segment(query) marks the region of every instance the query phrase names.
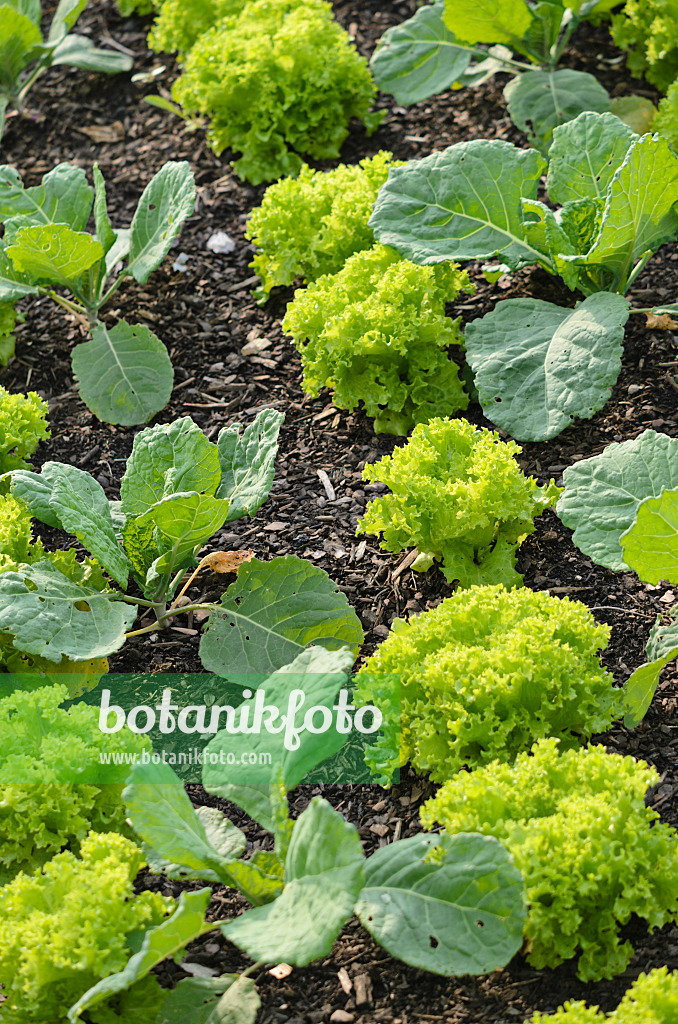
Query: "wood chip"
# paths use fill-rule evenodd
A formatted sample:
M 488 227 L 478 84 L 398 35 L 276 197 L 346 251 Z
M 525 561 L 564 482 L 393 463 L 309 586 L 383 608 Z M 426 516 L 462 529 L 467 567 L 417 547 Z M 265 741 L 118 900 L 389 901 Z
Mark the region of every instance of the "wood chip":
M 336 1009 L 331 1015 L 329 1019 L 332 1024 L 349 1024 L 355 1020 L 354 1014 L 341 1009 Z
M 389 827 L 384 824 L 374 824 L 370 826 L 370 831 L 381 838 L 385 837 L 389 831 Z
M 342 967 L 338 972 L 337 976 L 339 980 L 342 989 L 346 995 L 349 995 L 353 987 L 353 983 L 345 967 Z
M 419 553 L 417 549 L 415 548 L 406 555 L 405 557 L 393 571 L 390 578 L 394 581 L 415 561 Z
M 281 962 L 268 971 L 269 975 L 273 976 L 276 980 L 282 980 L 290 976 L 293 971 L 293 967 L 286 963 Z
M 247 342 L 242 348 L 240 353 L 245 356 L 254 355 L 259 353 L 265 350 L 271 346 L 271 341 L 262 337 L 257 337 Z
M 329 501 L 335 501 L 336 498 L 336 494 L 329 477 L 325 470 L 319 469 L 317 472 L 317 476 L 322 484 Z
M 97 143 L 116 143 L 124 139 L 125 135 L 123 124 L 120 120 L 107 125 L 93 125 L 84 127 L 72 126 L 76 131 L 85 135 Z
M 373 1000 L 373 991 L 371 979 L 368 974 L 361 974 L 356 976 L 354 980 L 355 990 L 355 1001 L 357 1007 L 371 1005 Z

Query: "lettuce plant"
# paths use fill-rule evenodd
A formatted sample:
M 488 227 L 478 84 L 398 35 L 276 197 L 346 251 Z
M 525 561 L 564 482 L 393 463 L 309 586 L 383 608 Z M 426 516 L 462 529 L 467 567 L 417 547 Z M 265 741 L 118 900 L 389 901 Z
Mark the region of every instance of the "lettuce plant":
M 234 782 L 232 768 L 205 761 L 202 779 L 207 790 L 233 801 L 274 837 L 273 849 L 256 851 L 245 858 L 246 838 L 217 808 L 194 808 L 170 765 L 135 765 L 124 795 L 129 818 L 144 842 L 152 869 L 178 880 L 202 880 L 238 889 L 253 906 L 234 920 L 205 921 L 200 913 L 173 929 L 183 944 L 214 928 L 255 960 L 304 966 L 328 954 L 342 927 L 354 912 L 379 944 L 405 963 L 443 975 L 484 973 L 506 963 L 520 946 L 525 915 L 523 882 L 502 844 L 479 834 L 460 837 L 421 835 L 392 843 L 365 859 L 357 830 L 323 798 L 316 796 L 294 822 L 290 818 L 286 794 L 317 764 L 343 745 L 347 735 L 301 732 L 297 749 L 285 749 L 282 735 L 215 735 L 205 753 L 250 754 L 260 739 L 272 755 L 273 764 L 254 766 L 240 785 Z M 354 658 L 347 648 L 337 651 L 309 650 L 264 681 L 267 698 L 283 700 L 296 684 L 328 707 L 334 702 Z M 69 1020 L 75 1023 L 82 1012 L 90 1013 L 109 992 L 139 984 L 158 962 L 175 950 L 160 940 L 162 925 L 145 939 L 145 956 L 133 958 L 119 974 L 93 987 L 70 1009 Z M 187 895 L 186 901 L 202 899 L 203 912 L 211 890 L 205 889 Z M 241 1013 L 228 1018 L 249 1024 L 255 1017 Z
M 52 18 L 47 38 L 43 38 L 41 29 L 42 7 L 40 0 L 11 0 L 0 5 L 0 139 L 3 132 L 7 107 L 14 107 L 22 113 L 28 92 L 42 74 L 52 66 L 63 64 L 87 70 L 112 74 L 130 70 L 133 63 L 131 57 L 117 51 L 97 49 L 88 37 L 71 33 L 72 29 L 86 5 L 86 1 L 60 0 Z
M 528 1024 L 606 1024 L 672 1024 L 678 1014 L 678 972 L 669 972 L 665 965 L 646 974 L 642 973 L 625 993 L 617 1008 L 609 1014 L 602 1013 L 597 1007 L 589 1007 L 582 1001 L 568 1002 L 554 1014 L 535 1013 Z
M 585 18 L 599 18 L 616 5 L 617 0 L 595 0 L 591 2 L 551 0 L 547 3 L 530 4 L 523 0 L 496 0 L 481 4 L 473 0 L 437 0 L 433 4 L 420 7 L 412 18 L 388 30 L 381 39 L 371 59 L 371 65 L 378 88 L 393 94 L 398 103 L 406 105 L 419 102 L 450 88 L 480 85 L 499 71 L 515 74 L 503 91 L 510 115 L 518 127 L 529 135 L 532 143 L 547 152 L 554 127 L 573 119 L 586 109 L 601 112 L 610 110 L 610 99 L 605 89 L 589 74 L 569 69 L 555 70 L 573 32 Z M 527 60 L 515 60 L 515 53 Z
M 627 0 L 620 12 L 614 15 L 612 21 L 612 35 L 616 45 L 629 51 L 627 55 L 627 63 L 631 73 L 637 77 L 643 76 L 661 91 L 666 91 L 678 74 L 678 8 L 673 0 Z
M 110 766 L 107 782 L 95 785 L 71 783 L 73 778 L 88 768 L 100 750 L 135 753 L 151 747 L 147 738 L 128 732 L 109 736 L 99 730 L 97 709 L 81 703 L 64 710 L 58 706 L 70 695 L 65 685 L 49 686 L 27 691 L 15 690 L 10 696 L 2 696 L 5 688 L 0 677 L 0 879 L 5 880 L 20 871 L 32 872 L 60 850 L 68 847 L 76 853 L 88 832 L 126 831 L 122 789 L 129 766 Z M 39 720 L 41 729 L 34 728 Z
M 227 17 L 237 17 L 246 5 L 249 0 L 163 0 L 155 4 L 157 15 L 148 38 L 149 47 L 154 50 L 168 53 L 177 51 L 181 54 L 187 54 L 200 36 Z
M 324 386 L 332 389 L 332 398 L 337 407 L 351 410 L 362 403 L 368 416 L 375 416 L 374 432 L 407 435 L 415 424 L 437 416 L 447 416 L 467 407 L 469 400 L 459 378 L 458 367 L 446 352 L 449 345 L 464 343 L 457 323 L 445 316 L 445 303 L 454 300 L 461 289 L 472 290 L 467 274 L 451 263 L 424 268 L 402 259 L 389 247 L 379 245 L 351 256 L 337 274 L 323 276 L 303 290 L 298 289 L 282 323 L 283 331 L 291 336 L 301 356 L 304 373 L 303 390 L 316 397 Z
M 36 392 L 31 392 L 26 395 L 10 393 L 0 385 L 0 475 L 17 468 L 29 468 L 28 458 L 34 453 L 40 441 L 49 438 L 50 434 L 46 420 L 47 404 Z M 0 541 L 0 553 L 4 550 Z
M 678 151 L 678 78 L 669 86 L 666 96 L 660 101 L 653 124 L 654 129 L 666 138 L 674 151 Z
M 496 759 L 509 762 L 543 736 L 558 736 L 563 747 L 574 746 L 581 737 L 605 731 L 622 712 L 623 694 L 600 664 L 596 652 L 607 646 L 610 628 L 596 623 L 585 605 L 525 589 L 507 591 L 502 587 L 475 587 L 458 592 L 433 609 L 407 621 L 395 620 L 390 634 L 358 672 L 355 699 L 358 704 L 376 704 L 384 713 L 396 700 L 392 715 L 377 746 L 369 748 L 370 765 L 382 784 L 388 783 L 395 770 L 409 760 L 418 772 L 429 773 L 434 781 L 445 781 L 465 766 L 472 769 Z
M 15 348 L 16 338 L 13 332 L 17 321 L 17 316 L 14 302 L 0 302 L 0 366 L 6 366 L 15 353 Z
M 359 117 L 370 131 L 376 129 L 382 116 L 367 113 L 376 91 L 367 63 L 356 51 L 345 31 L 333 20 L 331 5 L 323 0 L 249 0 L 240 13 L 225 18 L 198 38 L 184 61 L 182 76 L 173 85 L 172 96 L 188 115 L 208 115 L 211 121 L 207 138 L 217 155 L 228 147 L 243 154 L 232 166 L 239 176 L 255 184 L 298 173 L 302 166 L 301 153 L 318 160 L 337 159 L 352 116 Z
M 255 294 L 265 302 L 272 288 L 281 285 L 292 285 L 298 276 L 306 282 L 340 271 L 349 256 L 373 246 L 374 236 L 368 222 L 379 188 L 385 183 L 389 167 L 403 165 L 403 161 L 393 161 L 391 153 L 381 151 L 373 157 L 364 159 L 355 165 L 343 165 L 326 172 L 320 172 L 303 165 L 297 178 L 286 178 L 267 187 L 260 205 L 251 212 L 245 235 L 259 248 L 250 265 L 260 277 L 262 284 Z
M 678 158 L 661 136 L 637 136 L 613 114 L 586 113 L 554 130 L 547 179 L 550 201 L 562 205 L 555 211 L 537 199 L 538 185 L 547 165 L 535 149 L 520 149 L 504 141 L 479 139 L 458 144 L 390 171 L 387 183 L 381 188 L 370 223 L 379 242 L 394 247 L 402 257 L 424 266 L 448 260 L 500 259 L 496 274 L 536 263 L 587 297 L 572 309 L 529 297 L 499 302 L 493 311 L 467 325 L 466 352 L 484 412 L 492 422 L 520 440 L 545 440 L 558 434 L 577 417 L 589 418 L 605 404 L 620 371 L 625 322 L 632 311 L 624 295 L 657 249 L 678 233 Z
M 678 836 L 644 801 L 647 788 L 659 781 L 658 773 L 644 762 L 606 752 L 602 745 L 559 753 L 557 739 L 539 740 L 530 754 L 519 754 L 513 767 L 495 762 L 472 773 L 460 772 L 423 806 L 421 817 L 425 828 L 438 821 L 449 834 L 474 831 L 497 837 L 509 849 L 526 882 L 528 913 L 525 935 L 528 962 L 537 968 L 552 967 L 578 955 L 578 977 L 587 982 L 612 977 L 624 970 L 634 953 L 630 941 L 621 941 L 619 932 L 634 913 L 654 929 L 678 918 L 678 900 L 675 883 L 678 866 Z
M 265 409 L 243 433 L 238 425 L 223 429 L 213 444 L 189 417 L 138 432 L 121 484 L 121 500 L 110 502 L 93 476 L 73 466 L 46 462 L 40 474 L 19 470 L 11 474 L 12 497 L 22 502 L 36 519 L 74 535 L 118 586 L 106 585 L 85 562 L 63 562 L 63 553 L 48 554 L 0 573 L 0 632 L 10 635 L 17 652 L 62 666 L 65 658 L 78 662 L 104 658 L 121 647 L 128 636 L 148 633 L 167 626 L 174 615 L 194 610 L 207 611 L 210 617 L 200 645 L 204 667 L 230 679 L 269 669 L 275 657 L 284 665 L 310 644 L 357 648 L 363 637 L 358 618 L 323 571 L 292 555 L 265 563 L 255 559 L 245 564 L 219 604 L 182 602 L 183 595 L 195 576 L 194 571 L 176 595 L 188 569 L 219 565 L 219 551 L 198 562 L 197 551 L 226 524 L 256 512 L 267 498 L 273 479 L 277 439 L 282 415 Z M 153 622 L 130 631 L 140 607 Z M 233 562 L 227 558 L 222 572 L 234 572 Z M 132 582 L 144 597 L 126 593 Z
M 632 569 L 646 582 L 656 585 L 662 580 L 678 584 L 678 440 L 649 429 L 633 440 L 609 445 L 600 455 L 581 461 L 565 470 L 563 492 L 556 509 L 564 525 L 574 529 L 573 542 L 598 564 L 619 571 Z M 647 644 L 648 661 L 636 670 L 627 683 L 629 698 L 626 723 L 631 728 L 641 720 L 649 707 L 663 668 L 678 655 L 678 622 L 665 629 L 658 620 Z
M 517 548 L 534 529 L 533 519 L 556 502 L 560 491 L 552 480 L 545 488 L 523 474 L 514 458 L 522 449 L 513 442 L 502 442 L 495 432 L 476 427 L 464 420 L 435 419 L 416 426 L 406 445 L 364 469 L 364 479 L 385 483 L 392 492 L 371 501 L 358 525 L 357 533 L 383 534 L 382 549 L 397 552 L 414 545 L 420 553 L 411 568 L 424 572 L 436 561 L 440 561 L 447 581 L 459 581 L 460 586 L 501 583 L 508 587 L 523 583 L 515 568 Z
M 164 344 L 146 327 L 121 320 L 111 328 L 98 319 L 100 311 L 128 276 L 143 285 L 162 261 L 194 206 L 195 182 L 187 162 L 165 163 L 143 192 L 129 229 L 113 229 L 107 214 L 105 182 L 96 164 L 93 169 L 94 189 L 88 185 L 83 169 L 64 162 L 45 175 L 40 186 L 25 189 L 17 171 L 9 165 L 0 166 L 0 220 L 4 225 L 4 235 L 0 243 L 0 301 L 12 301 L 28 295 L 46 295 L 73 314 L 91 333 L 91 340 L 74 347 L 71 360 L 84 402 L 100 420 L 128 425 L 144 423 L 168 402 L 174 374 Z M 95 235 L 85 231 L 93 208 Z
M 160 924 L 174 906 L 174 900 L 154 893 L 134 894 L 133 882 L 145 859 L 138 846 L 120 834 L 91 834 L 83 840 L 79 857 L 68 851 L 58 854 L 32 877 L 21 873 L 9 884 L 0 889 L 0 981 L 5 999 L 2 1010 L 3 1024 L 40 1024 L 47 1021 L 64 1021 L 71 1004 L 95 982 L 119 970 L 130 959 L 132 933 L 141 933 Z M 91 1015 L 91 1024 L 105 1024 L 132 1007 L 119 1001 L 107 1009 L 108 1016 Z M 146 993 L 154 993 L 156 1002 L 161 991 L 154 978 Z M 153 1005 L 149 997 L 147 1010 Z

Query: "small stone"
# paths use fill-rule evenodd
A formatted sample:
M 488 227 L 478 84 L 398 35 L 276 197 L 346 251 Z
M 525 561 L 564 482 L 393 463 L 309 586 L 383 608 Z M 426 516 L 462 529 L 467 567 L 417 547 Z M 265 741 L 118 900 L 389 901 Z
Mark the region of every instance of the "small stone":
M 271 342 L 267 339 L 260 337 L 256 337 L 245 344 L 241 350 L 241 354 L 245 356 L 255 355 L 265 350 L 271 346 Z
M 642 390 L 642 386 L 635 384 L 630 384 L 627 389 L 627 393 L 630 395 L 636 394 Z
M 668 605 L 674 603 L 676 599 L 675 595 L 673 591 L 667 591 L 659 598 L 660 602 Z
M 355 1015 L 345 1010 L 337 1009 L 331 1015 L 329 1019 L 334 1024 L 349 1024 L 355 1020 Z
M 220 231 L 216 231 L 211 235 L 206 244 L 206 248 L 210 251 L 219 254 L 228 254 L 235 250 L 236 245 L 234 241 L 226 232 Z

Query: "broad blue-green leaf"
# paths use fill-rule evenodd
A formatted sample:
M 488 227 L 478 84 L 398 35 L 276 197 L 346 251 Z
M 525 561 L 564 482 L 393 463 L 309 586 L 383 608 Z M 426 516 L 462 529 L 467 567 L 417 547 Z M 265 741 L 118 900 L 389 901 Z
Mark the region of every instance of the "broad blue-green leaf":
M 186 492 L 170 495 L 149 508 L 136 522 L 139 527 L 151 521 L 160 535 L 157 542 L 160 556 L 154 564 L 155 573 L 160 574 L 175 571 L 191 560 L 195 552 L 224 525 L 229 507 L 228 501 L 217 499 L 209 495 Z
M 37 294 L 39 290 L 37 286 L 29 282 L 26 276 L 17 272 L 6 253 L 6 249 L 0 240 L 0 302 L 12 302 L 26 295 Z
M 532 298 L 507 300 L 498 304 L 492 312 L 468 325 L 466 329 L 466 356 L 474 374 L 480 402 L 490 420 L 519 440 L 543 440 L 556 436 L 577 417 L 589 418 L 605 404 L 620 372 L 624 326 L 629 314 L 628 302 L 617 294 L 602 292 L 590 296 L 573 310 Z
M 487 50 L 488 55 L 484 60 L 473 64 L 458 77 L 457 87 L 464 87 L 475 88 L 491 78 L 499 72 L 505 72 L 510 69 L 506 62 L 512 59 L 513 55 L 510 49 L 502 45 L 494 45 Z
M 630 147 L 639 138 L 634 132 L 611 113 L 584 112 L 573 120 L 556 128 L 553 135 L 553 141 L 549 154 L 547 185 L 551 201 L 561 204 L 578 199 L 605 199 L 610 184 L 614 175 L 623 162 Z
M 505 965 L 521 947 L 526 913 L 523 879 L 506 848 L 494 838 L 472 833 L 461 833 L 456 835 L 420 835 L 396 842 L 377 850 L 367 861 L 363 870 L 364 885 L 356 906 L 357 916 L 376 941 L 399 960 L 424 970 L 447 976 L 488 973 Z
M 278 448 L 278 434 L 285 415 L 269 408 L 258 414 L 254 422 L 240 436 L 240 425 L 223 428 L 218 437 L 218 453 L 222 476 L 216 495 L 220 498 L 227 498 L 230 502 L 227 523 L 246 515 L 253 516 L 268 497 L 274 477 L 274 463 Z
M 8 5 L 4 3 L 0 8 L 0 24 L 2 28 L 0 35 L 0 88 L 12 94 L 16 89 L 18 77 L 30 61 L 33 50 L 42 43 L 42 36 L 38 26 L 27 16 L 18 12 Z
M 499 43 L 514 44 L 520 41 L 530 27 L 533 15 L 524 0 L 446 0 L 444 16 L 445 24 L 456 34 L 457 38 L 469 43 Z
M 670 623 L 664 624 L 661 616 L 657 616 L 655 623 L 651 631 L 646 648 L 646 652 L 648 659 L 653 660 L 664 657 L 678 645 L 678 619 L 674 618 Z
M 51 64 L 56 65 L 62 64 L 77 67 L 84 70 L 113 74 L 128 71 L 133 67 L 133 58 L 126 54 L 111 50 L 96 48 L 88 37 L 69 33 L 54 49 Z
M 144 423 L 165 406 L 170 397 L 173 381 L 173 371 L 165 345 L 144 325 L 132 325 L 121 319 L 112 329 L 98 321 L 92 331 L 92 340 L 78 345 L 72 352 L 73 371 L 78 381 L 81 397 L 91 411 L 102 421 L 127 426 Z
M 308 709 L 321 705 L 332 709 L 339 690 L 346 685 L 348 673 L 353 663 L 352 654 L 346 650 L 328 651 L 321 647 L 312 647 L 297 656 L 292 663 L 262 681 L 252 682 L 252 690 L 255 686 L 264 691 L 266 708 L 279 708 L 281 715 L 287 715 L 290 695 L 294 690 L 302 691 L 303 700 L 298 708 L 296 724 L 288 723 L 285 729 L 280 729 L 283 721 L 274 716 L 271 723 L 281 731 L 273 732 L 264 727 L 256 732 L 231 732 L 222 716 L 218 723 L 225 725 L 208 744 L 206 751 L 218 756 L 215 763 L 205 763 L 203 770 L 203 784 L 208 791 L 235 803 L 251 814 L 250 806 L 241 802 L 240 793 L 243 787 L 264 787 L 276 784 L 280 780 L 288 791 L 293 789 L 311 770 L 341 749 L 347 738 L 333 727 L 326 732 L 309 732 L 303 728 L 303 715 Z M 239 720 L 246 721 L 242 716 L 247 711 L 251 723 L 256 717 L 256 695 L 239 705 Z M 237 771 L 230 765 L 221 763 L 220 753 L 236 756 Z M 263 755 L 254 765 L 240 760 L 241 755 Z M 266 795 L 266 804 L 256 812 L 270 814 L 269 800 Z
M 555 128 L 572 120 L 584 111 L 609 112 L 609 94 L 591 74 L 570 69 L 553 71 L 539 70 L 525 72 L 512 79 L 503 90 L 511 118 L 518 127 L 527 134 L 529 141 L 543 153 L 548 153 Z
M 161 763 L 148 765 L 138 764 L 132 768 L 123 795 L 127 813 L 137 834 L 152 847 L 154 852 L 171 864 L 191 869 L 189 876 L 214 882 L 228 882 L 228 872 L 223 871 L 231 861 L 241 856 L 246 846 L 245 835 L 215 808 L 194 809 L 178 777 L 169 765 Z M 199 811 L 208 812 L 204 821 Z
M 219 998 L 238 978 L 238 974 L 229 974 L 214 978 L 183 978 L 174 989 L 167 991 L 165 1000 L 154 1024 L 216 1024 L 212 1015 Z
M 412 18 L 391 28 L 382 36 L 370 61 L 376 84 L 381 91 L 392 94 L 398 103 L 404 105 L 414 104 L 448 89 L 468 67 L 471 57 L 469 51 L 455 46 L 455 36 L 445 25 L 442 16 L 445 4 L 436 3 L 430 6 L 421 7 Z
M 678 584 L 678 489 L 664 491 L 659 497 L 646 498 L 638 507 L 635 521 L 620 539 L 624 562 L 645 582 L 656 585 L 663 579 L 672 584 Z
M 157 268 L 168 251 L 174 238 L 179 234 L 182 224 L 193 211 L 195 200 L 195 181 L 188 162 L 167 162 L 151 181 L 142 194 L 130 227 L 130 258 L 127 270 L 140 284 L 145 284 L 153 271 Z
M 588 251 L 589 245 L 582 249 L 578 248 L 563 225 L 563 215 L 565 207 L 557 214 L 541 202 L 534 200 L 523 200 L 526 235 L 529 241 L 535 248 L 548 252 L 556 270 L 571 290 L 580 288 L 588 293 L 581 279 L 581 269 L 564 260 L 564 255 L 574 255 Z M 575 223 L 582 218 L 575 218 Z
M 92 209 L 93 189 L 89 186 L 83 169 L 68 163 L 60 163 L 43 177 L 41 185 L 24 189 L 20 176 L 14 168 L 8 165 L 0 166 L 0 219 L 5 222 L 5 241 L 12 237 L 23 226 L 58 223 L 68 225 L 75 231 L 84 231 Z
M 64 656 L 78 662 L 106 656 L 121 648 L 125 640 L 125 633 L 136 617 L 137 607 L 113 599 L 112 595 L 101 592 L 90 586 L 73 583 L 47 560 L 40 560 L 30 565 L 0 574 L 0 631 L 12 634 L 15 646 L 24 653 L 37 655 L 58 663 Z
M 63 529 L 75 535 L 113 578 L 125 589 L 128 582 L 129 564 L 124 552 L 116 538 L 108 501 L 101 485 L 88 473 L 75 467 L 58 463 L 51 463 L 52 471 L 50 505 Z
M 17 233 L 13 243 L 6 250 L 17 272 L 24 274 L 34 283 L 73 287 L 82 274 L 105 256 L 100 243 L 87 233 L 74 231 L 66 225 L 60 224 L 23 227 Z
M 356 656 L 364 635 L 359 620 L 345 597 L 323 570 L 300 558 L 290 555 L 264 562 L 254 559 L 240 567 L 237 579 L 222 596 L 220 608 L 211 614 L 200 644 L 200 657 L 205 668 L 233 681 L 237 680 L 246 685 L 248 678 L 263 678 L 293 661 L 308 645 L 318 645 L 333 651 L 348 645 Z
M 112 273 L 116 266 L 126 258 L 129 252 L 130 238 L 130 233 L 129 229 L 118 229 L 116 233 L 116 238 L 114 243 L 106 254 L 106 275 Z
M 620 537 L 635 522 L 639 505 L 648 497 L 658 497 L 666 489 L 678 489 L 678 440 L 651 430 L 647 430 L 634 440 L 609 445 L 602 454 L 576 463 L 564 471 L 564 491 L 557 505 L 557 512 L 564 524 L 574 530 L 573 542 L 598 564 L 619 571 L 630 568 L 624 563 Z
M 522 213 L 522 198 L 536 199 L 538 182 L 547 165 L 535 150 L 524 150 L 502 141 L 481 139 L 456 144 L 443 151 L 390 170 L 387 182 L 380 190 L 369 223 L 379 241 L 396 249 L 401 256 L 421 265 L 449 260 L 488 259 L 500 254 L 503 262 L 512 267 L 524 262 L 535 263 L 543 259 L 543 254 L 533 248 L 526 239 Z
M 625 687 L 625 703 L 626 713 L 624 719 L 624 725 L 629 729 L 635 728 L 643 719 L 649 708 L 655 693 L 663 668 L 678 656 L 678 637 L 676 637 L 676 646 L 652 662 L 646 663 L 637 668 L 628 680 Z
M 254 981 L 248 977 L 241 976 L 228 989 L 219 1000 L 207 1024 L 254 1024 L 261 1002 Z
M 50 25 L 48 40 L 52 43 L 63 38 L 73 27 L 81 14 L 87 5 L 87 0 L 59 0 L 58 4 Z
M 17 470 L 13 472 L 11 489 L 13 496 L 25 503 L 31 515 L 47 525 L 57 529 L 63 529 L 55 509 L 51 506 L 51 498 L 53 487 L 58 475 L 60 463 L 48 462 L 42 468 L 41 472 L 37 473 L 27 470 Z
M 328 954 L 343 925 L 353 913 L 353 906 L 361 887 L 361 873 L 364 860 L 359 837 L 355 827 L 350 824 L 321 797 L 315 797 L 295 824 L 285 865 L 285 887 L 281 895 L 272 903 L 248 911 L 221 929 L 224 935 L 255 960 L 283 961 L 296 966 L 303 966 Z
M 204 916 L 211 894 L 209 887 L 193 892 L 182 892 L 174 914 L 159 925 L 145 932 L 140 951 L 132 956 L 122 971 L 103 979 L 87 991 L 69 1011 L 68 1020 L 75 1024 L 85 1010 L 95 1006 L 111 996 L 122 991 L 149 974 L 152 969 L 163 960 L 180 952 L 189 942 L 198 937 L 206 930 Z
M 199 426 L 189 417 L 182 417 L 169 424 L 159 424 L 140 431 L 135 437 L 132 450 L 121 484 L 121 509 L 127 515 L 139 515 L 163 498 L 177 492 L 193 491 L 215 495 L 221 479 L 221 470 L 217 446 L 208 440 Z
M 678 158 L 663 137 L 646 135 L 631 145 L 624 161 L 615 173 L 609 188 L 599 234 L 587 256 L 575 261 L 603 265 L 613 273 L 616 285 L 622 290 L 635 262 L 646 253 L 655 251 L 665 242 L 675 237 L 678 227 L 678 213 L 675 209 L 678 199 Z
M 93 167 L 93 177 L 95 186 L 94 214 L 96 235 L 105 253 L 109 252 L 116 239 L 116 235 L 112 228 L 108 215 L 107 207 L 105 181 L 97 163 Z

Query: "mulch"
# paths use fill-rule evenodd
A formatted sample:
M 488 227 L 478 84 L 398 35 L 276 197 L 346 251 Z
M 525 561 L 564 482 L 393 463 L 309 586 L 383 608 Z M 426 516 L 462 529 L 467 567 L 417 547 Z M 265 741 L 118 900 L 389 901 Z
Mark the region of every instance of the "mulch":
M 452 592 L 438 570 L 419 575 L 402 566 L 404 556 L 382 552 L 376 538 L 355 538 L 356 523 L 376 488 L 362 481 L 362 469 L 401 442 L 374 434 L 367 417 L 336 410 L 327 393 L 314 401 L 303 394 L 298 356 L 282 335 L 280 321 L 294 290 L 278 288 L 264 310 L 250 296 L 252 247 L 243 236 L 247 215 L 264 191 L 239 181 L 229 168 L 229 153 L 218 159 L 206 146 L 203 131 L 188 132 L 181 121 L 142 102 L 144 94 L 168 90 L 176 72 L 173 60 L 146 50 L 147 19 L 121 18 L 110 0 L 96 0 L 77 25 L 96 42 L 111 38 L 135 53 L 135 74 L 165 67 L 153 80 L 131 83 L 129 75 L 112 78 L 56 67 L 31 92 L 28 117 L 10 119 L 3 143 L 2 161 L 15 165 L 30 185 L 61 160 L 88 168 L 97 160 L 106 180 L 113 224 L 127 225 L 144 185 L 167 159 L 189 159 L 199 187 L 197 206 L 169 257 L 144 288 L 126 281 L 103 318 L 146 322 L 167 344 L 176 374 L 171 402 L 154 423 L 190 415 L 212 438 L 224 424 L 249 423 L 258 410 L 270 405 L 286 413 L 272 495 L 255 519 L 231 524 L 212 540 L 211 548 L 252 547 L 262 560 L 290 553 L 311 559 L 337 582 L 359 614 L 366 633 L 365 655 L 384 639 L 394 618 L 431 608 Z M 319 1022 L 489 1024 L 524 1021 L 535 1009 L 552 1010 L 566 999 L 583 999 L 610 1010 L 639 972 L 664 964 L 678 969 L 678 929 L 670 926 L 651 936 L 637 920 L 626 929 L 637 951 L 628 971 L 614 980 L 586 986 L 576 979 L 573 965 L 536 972 L 518 955 L 507 968 L 483 978 L 441 979 L 396 962 L 372 942 L 355 920 L 348 924 L 328 958 L 279 981 L 263 970 L 257 980 L 263 1003 L 259 1024 L 313 1024 Z M 113 499 L 137 430 L 99 423 L 81 403 L 73 384 L 69 352 L 82 338 L 76 322 L 45 298 L 23 304 L 27 319 L 18 329 L 17 356 L 0 374 L 0 383 L 11 390 L 36 390 L 50 401 L 51 441 L 42 444 L 34 464 L 60 459 L 91 471 Z M 519 464 L 543 482 L 613 442 L 634 438 L 649 426 L 678 437 L 678 335 L 646 328 L 643 317 L 633 317 L 627 329 L 622 372 L 608 404 L 589 421 L 576 423 L 550 442 L 524 445 Z M 571 533 L 548 511 L 521 550 L 519 567 L 528 586 L 581 600 L 613 631 L 604 662 L 621 684 L 643 660 L 648 634 L 657 614 L 666 614 L 678 596 L 667 586 L 644 586 L 633 573 L 614 573 L 596 566 L 572 544 Z M 452 92 L 406 109 L 380 95 L 387 119 L 370 139 L 354 124 L 341 155 L 349 163 L 388 148 L 401 160 L 421 156 L 467 138 L 490 137 L 526 144 L 507 116 L 502 97 L 506 76 L 500 75 L 477 89 Z M 678 826 L 678 672 L 668 667 L 646 720 L 631 733 L 620 724 L 600 739 L 610 748 L 654 763 L 662 778 L 649 797 L 665 821 Z M 389 792 L 376 786 L 324 787 L 321 791 L 359 830 L 367 850 L 418 832 L 418 808 L 434 787 L 406 771 Z M 181 623 L 164 633 L 135 639 L 110 661 L 112 671 L 198 671 L 199 623 Z M 573 306 L 574 297 L 540 270 L 526 270 L 489 286 L 473 264 L 469 267 L 478 292 L 452 307 L 466 322 L 490 310 L 499 299 L 528 294 Z M 629 79 L 604 29 L 587 26 L 576 35 L 564 64 L 594 73 L 614 96 L 636 91 L 657 99 L 651 87 Z M 338 0 L 334 12 L 366 56 L 385 29 L 414 13 L 416 0 Z M 669 243 L 650 262 L 629 296 L 637 306 L 674 301 L 678 290 L 678 246 Z M 216 932 L 190 948 L 188 962 L 212 973 L 242 969 L 249 962 Z M 232 890 L 216 889 L 210 911 L 215 917 L 232 916 L 246 905 Z M 210 252 L 205 244 L 216 230 L 226 231 L 237 244 L 227 256 Z M 146 874 L 140 884 L 176 895 L 181 886 Z M 295 815 L 320 788 L 305 786 L 291 795 Z M 227 808 L 256 845 L 266 838 L 233 808 Z M 242 355 L 243 345 L 259 337 L 270 343 L 256 355 Z M 186 972 L 171 963 L 161 973 L 169 985 Z M 195 802 L 219 803 L 196 787 L 191 792 Z M 478 407 L 470 407 L 468 418 L 487 427 Z M 185 272 L 173 268 L 178 254 L 185 254 Z M 332 486 L 329 491 L 317 472 L 324 469 Z M 44 531 L 64 547 L 64 536 Z

